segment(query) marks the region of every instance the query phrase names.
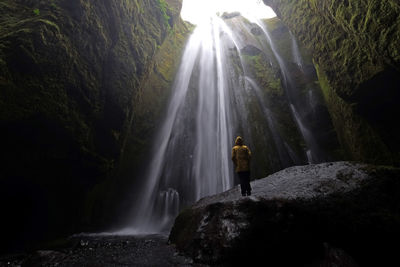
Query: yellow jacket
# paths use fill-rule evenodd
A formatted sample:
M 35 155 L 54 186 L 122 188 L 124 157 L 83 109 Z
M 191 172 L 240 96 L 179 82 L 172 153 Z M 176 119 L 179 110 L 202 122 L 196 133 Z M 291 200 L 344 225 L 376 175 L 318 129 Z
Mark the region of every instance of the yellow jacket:
M 243 145 L 243 141 L 241 137 L 237 137 L 235 142 L 235 146 L 232 149 L 232 160 L 235 166 L 235 171 L 238 172 L 250 171 L 250 166 L 251 152 L 249 148 L 247 146 Z

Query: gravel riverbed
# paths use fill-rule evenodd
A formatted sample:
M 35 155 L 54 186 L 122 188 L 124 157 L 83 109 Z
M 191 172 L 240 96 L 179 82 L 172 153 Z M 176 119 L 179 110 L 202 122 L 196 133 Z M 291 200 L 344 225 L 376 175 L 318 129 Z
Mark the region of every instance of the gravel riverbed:
M 196 264 L 190 259 L 182 256 L 178 254 L 173 246 L 168 244 L 168 235 L 124 236 L 100 235 L 76 235 L 68 238 L 62 248 L 38 250 L 32 253 L 6 255 L 0 256 L 0 266 L 205 266 Z

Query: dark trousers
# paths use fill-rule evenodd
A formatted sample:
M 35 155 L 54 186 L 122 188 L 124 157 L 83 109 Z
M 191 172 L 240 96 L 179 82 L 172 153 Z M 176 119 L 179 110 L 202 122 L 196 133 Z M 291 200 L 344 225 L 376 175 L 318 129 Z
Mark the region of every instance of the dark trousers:
M 245 171 L 243 172 L 239 172 L 237 173 L 239 177 L 240 181 L 241 189 L 241 193 L 243 196 L 247 195 L 251 195 L 250 177 L 250 173 L 249 171 Z

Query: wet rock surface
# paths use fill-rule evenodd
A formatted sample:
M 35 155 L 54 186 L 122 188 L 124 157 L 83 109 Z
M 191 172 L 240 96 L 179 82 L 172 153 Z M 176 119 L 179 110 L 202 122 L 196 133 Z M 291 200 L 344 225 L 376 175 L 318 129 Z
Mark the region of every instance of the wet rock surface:
M 364 181 L 368 179 L 369 175 L 363 169 L 368 165 L 359 164 L 355 164 L 347 162 L 335 162 L 333 163 L 326 163 L 314 165 L 296 166 L 288 168 L 273 174 L 264 179 L 256 180 L 251 183 L 252 189 L 252 195 L 249 200 L 255 201 L 279 199 L 309 199 L 334 193 L 342 193 L 347 192 L 356 188 Z M 195 207 L 202 207 L 217 202 L 239 202 L 243 200 L 238 193 L 238 187 L 220 194 L 204 198 L 195 204 Z
M 305 47 L 309 48 L 313 56 L 319 79 L 339 140 L 351 159 L 376 164 L 386 164 L 399 166 L 400 158 L 400 144 L 399 140 L 400 128 L 388 118 L 400 113 L 398 102 L 400 98 L 399 90 L 394 89 L 399 84 L 400 56 L 399 50 L 400 34 L 400 2 L 395 0 L 379 1 L 349 0 L 345 1 L 325 0 L 321 1 L 263 0 L 265 4 L 271 6 L 277 15 Z
M 4 256 L 0 257 L 0 266 L 203 266 L 198 264 L 193 264 L 193 261 L 178 254 L 173 246 L 167 244 L 167 236 L 163 235 L 131 236 L 86 236 L 74 236 L 68 239 L 64 248 L 60 248 L 49 250 L 40 250 L 30 254 L 25 254 Z
M 263 52 L 262 51 L 256 47 L 251 45 L 246 45 L 241 51 L 241 53 L 245 55 L 254 56 L 258 55 Z
M 256 262 L 261 259 L 268 266 L 381 266 L 398 261 L 395 255 L 399 245 L 394 245 L 400 236 L 399 228 L 400 222 L 400 201 L 398 193 L 400 189 L 399 170 L 394 168 L 373 166 L 346 162 L 335 162 L 289 168 L 252 183 L 253 193 L 251 197 L 242 197 L 237 187 L 221 194 L 204 198 L 178 215 L 171 233 L 170 239 L 178 249 L 198 262 L 213 264 L 235 265 Z
M 240 12 L 235 12 L 227 13 L 225 12 L 221 17 L 224 19 L 229 19 L 240 16 L 241 15 Z

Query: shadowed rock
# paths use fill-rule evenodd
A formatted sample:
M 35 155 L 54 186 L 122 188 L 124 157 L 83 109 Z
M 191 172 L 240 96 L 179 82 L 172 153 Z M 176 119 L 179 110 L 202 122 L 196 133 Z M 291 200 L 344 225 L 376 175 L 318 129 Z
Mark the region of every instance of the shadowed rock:
M 253 56 L 261 54 L 263 52 L 260 49 L 252 45 L 246 45 L 245 47 L 241 49 L 241 53 L 245 55 Z
M 346 162 L 338 162 L 292 167 L 271 175 L 266 178 L 252 182 L 253 192 L 252 197 L 241 197 L 238 187 L 217 195 L 204 198 L 191 207 L 183 211 L 177 218 L 170 235 L 170 240 L 180 250 L 190 256 L 196 261 L 211 264 L 233 265 L 261 260 L 267 265 L 276 266 L 347 266 L 377 266 L 395 260 L 395 248 L 389 244 L 399 238 L 400 206 L 398 192 L 400 188 L 398 169 L 371 166 Z
M 257 36 L 261 35 L 263 32 L 261 28 L 256 25 L 251 29 L 251 33 Z
M 225 12 L 221 17 L 224 19 L 229 19 L 240 16 L 241 15 L 240 12 L 233 12 L 229 13 Z

